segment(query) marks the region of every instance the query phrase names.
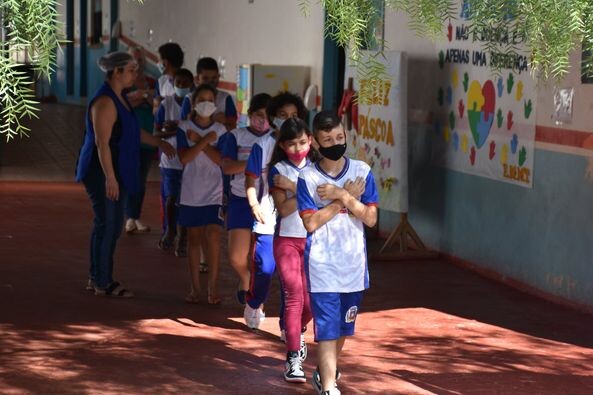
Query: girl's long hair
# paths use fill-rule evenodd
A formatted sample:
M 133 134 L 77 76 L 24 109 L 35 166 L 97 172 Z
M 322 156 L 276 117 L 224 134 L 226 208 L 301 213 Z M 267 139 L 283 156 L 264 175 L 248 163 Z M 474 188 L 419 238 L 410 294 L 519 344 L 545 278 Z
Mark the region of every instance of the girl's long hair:
M 276 164 L 284 160 L 288 160 L 288 157 L 280 145 L 281 143 L 295 139 L 300 137 L 303 133 L 312 138 L 313 135 L 304 121 L 298 118 L 288 118 L 282 125 L 276 139 L 276 143 L 274 149 L 269 165 L 270 168 Z M 320 155 L 311 144 L 307 157 L 310 161 L 314 162 L 318 160 Z

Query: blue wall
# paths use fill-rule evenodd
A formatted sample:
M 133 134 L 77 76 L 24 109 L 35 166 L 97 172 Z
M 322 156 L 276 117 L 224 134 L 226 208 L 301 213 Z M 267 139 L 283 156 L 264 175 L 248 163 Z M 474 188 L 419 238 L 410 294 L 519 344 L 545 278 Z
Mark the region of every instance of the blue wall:
M 410 221 L 425 243 L 434 249 L 457 257 L 534 287 L 543 291 L 593 308 L 593 184 L 584 179 L 587 158 L 537 149 L 535 154 L 533 190 L 445 169 L 431 165 L 431 137 L 427 127 L 411 126 L 409 135 L 410 157 L 409 179 Z M 380 228 L 387 231 L 399 223 L 397 214 L 381 211 Z
M 75 104 L 86 104 L 86 97 L 79 97 L 80 85 L 81 67 L 79 46 L 75 46 L 74 49 L 74 95 L 66 95 L 66 48 L 64 47 L 63 51 L 58 51 L 56 71 L 52 77 L 51 86 L 52 93 L 56 96 L 59 102 Z M 105 77 L 104 73 L 97 67 L 97 60 L 109 50 L 109 44 L 107 44 L 87 48 L 88 59 L 87 64 L 87 97 L 92 96 L 103 82 Z

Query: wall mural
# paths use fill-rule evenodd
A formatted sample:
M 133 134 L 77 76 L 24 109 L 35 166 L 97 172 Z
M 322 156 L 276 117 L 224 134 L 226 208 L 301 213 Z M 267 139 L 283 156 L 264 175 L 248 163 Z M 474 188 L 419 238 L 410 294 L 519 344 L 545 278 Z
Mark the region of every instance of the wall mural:
M 486 32 L 470 32 L 468 25 L 469 14 L 466 7 L 462 7 L 459 19 L 448 23 L 446 38 L 437 42 L 439 85 L 435 93 L 437 107 L 433 131 L 433 160 L 438 164 L 453 170 L 507 182 L 526 187 L 533 187 L 533 163 L 535 136 L 535 113 L 536 91 L 535 83 L 529 72 L 526 55 L 501 53 L 483 50 L 482 43 L 486 38 L 495 38 L 501 43 L 512 43 L 520 47 L 522 40 L 518 33 L 496 29 Z

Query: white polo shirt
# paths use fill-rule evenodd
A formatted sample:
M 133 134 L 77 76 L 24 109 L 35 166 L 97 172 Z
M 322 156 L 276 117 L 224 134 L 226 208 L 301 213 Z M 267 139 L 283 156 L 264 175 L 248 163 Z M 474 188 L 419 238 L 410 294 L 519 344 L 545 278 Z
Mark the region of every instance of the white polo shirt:
M 347 293 L 361 291 L 369 287 L 369 280 L 365 238 L 363 222 L 349 213 L 347 209 L 343 209 L 340 213 L 312 233 L 308 233 L 305 254 L 305 269 L 308 279 L 308 288 L 310 292 L 332 292 Z M 359 201 L 367 205 L 378 205 L 378 195 L 373 175 L 369 166 L 361 161 L 345 158 L 346 162 L 341 172 L 335 178 L 327 174 L 316 164 L 309 165 L 300 172 L 297 187 L 297 206 L 300 214 L 319 210 L 332 202 L 328 200 L 322 200 L 317 193 L 317 187 L 324 184 L 331 184 L 341 187 L 349 180 L 354 181 L 358 176 L 366 180 L 365 190 Z
M 185 165 L 183 171 L 180 199 L 180 204 L 197 207 L 211 205 L 222 205 L 223 185 L 222 172 L 219 165 L 214 162 L 202 151 L 190 162 Z M 186 132 L 190 129 L 196 132 L 202 137 L 215 130 L 217 137 L 210 145 L 216 147 L 220 138 L 226 131 L 225 126 L 216 122 L 205 128 L 200 127 L 190 120 L 180 122 L 178 129 L 178 149 L 186 149 L 192 147 L 196 144 L 187 138 Z

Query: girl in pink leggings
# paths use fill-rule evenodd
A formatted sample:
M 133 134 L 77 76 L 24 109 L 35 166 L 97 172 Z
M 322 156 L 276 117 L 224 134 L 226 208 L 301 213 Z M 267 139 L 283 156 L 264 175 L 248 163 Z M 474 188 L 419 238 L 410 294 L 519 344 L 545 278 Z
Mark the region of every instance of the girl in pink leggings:
M 285 298 L 284 314 L 287 352 L 284 377 L 287 382 L 305 383 L 306 379 L 302 366 L 306 353 L 306 347 L 302 333 L 312 318 L 304 268 L 304 254 L 307 234 L 297 210 L 296 201 L 296 184 L 300 170 L 308 165 L 316 155 L 316 151 L 311 148 L 311 134 L 305 122 L 296 118 L 289 118 L 281 126 L 270 164 L 269 181 L 270 190 L 279 216 L 274 241 L 274 257 L 283 287 Z

